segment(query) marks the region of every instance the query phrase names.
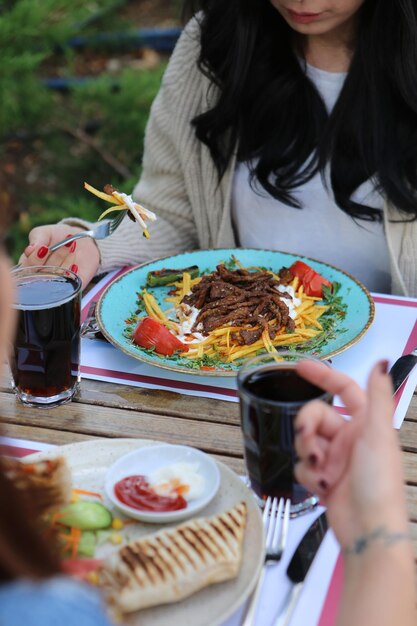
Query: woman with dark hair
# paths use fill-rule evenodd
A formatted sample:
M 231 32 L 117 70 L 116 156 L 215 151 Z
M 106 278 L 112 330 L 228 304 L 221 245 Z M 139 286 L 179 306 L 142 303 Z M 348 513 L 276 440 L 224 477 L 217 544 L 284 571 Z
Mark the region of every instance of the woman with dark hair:
M 84 238 L 76 246 L 49 253 L 49 246 L 90 224 L 72 218 L 58 225 L 35 228 L 30 234 L 29 243 L 20 260 L 22 265 L 49 263 L 78 269 L 85 284 L 98 272 L 194 248 L 245 246 L 276 249 L 316 257 L 353 273 L 372 290 L 417 296 L 417 3 L 413 0 L 203 0 L 186 4 L 191 12 L 202 10 L 188 23 L 172 56 L 159 93 L 153 105 L 147 129 L 142 176 L 133 194 L 138 201 L 154 209 L 159 218 L 147 242 L 127 218 L 113 236 L 98 243 Z M 309 380 L 343 397 L 354 418 L 349 424 L 323 404 L 308 404 L 298 418 L 296 443 L 300 459 L 298 477 L 308 488 L 321 494 L 332 526 L 345 553 L 345 580 L 338 626 L 415 625 L 414 564 L 407 523 L 399 447 L 391 427 L 392 406 L 390 380 L 380 365 L 371 375 L 367 393 L 344 376 L 318 365 L 314 370 L 307 363 L 299 371 Z
M 234 246 L 270 248 L 311 256 L 351 272 L 372 290 L 417 296 L 417 6 L 414 0 L 203 0 L 187 3 L 188 14 L 201 9 L 186 27 L 171 58 L 158 95 L 153 104 L 147 129 L 142 176 L 132 195 L 143 204 L 153 208 L 159 218 L 146 242 L 128 219 L 112 237 L 100 242 L 80 240 L 75 250 L 63 248 L 49 255 L 49 246 L 67 235 L 90 225 L 70 218 L 59 225 L 34 228 L 20 262 L 24 265 L 39 263 L 72 263 L 86 284 L 95 273 L 189 249 Z

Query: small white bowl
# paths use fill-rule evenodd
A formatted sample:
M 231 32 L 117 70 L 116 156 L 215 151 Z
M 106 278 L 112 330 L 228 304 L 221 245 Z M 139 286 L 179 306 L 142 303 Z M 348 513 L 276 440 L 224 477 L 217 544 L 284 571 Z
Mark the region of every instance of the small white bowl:
M 141 521 L 153 523 L 164 523 L 175 522 L 190 517 L 202 509 L 213 499 L 217 492 L 220 484 L 220 473 L 216 462 L 206 454 L 199 450 L 188 446 L 164 444 L 140 448 L 119 458 L 107 471 L 105 481 L 105 493 L 115 507 L 127 516 Z M 204 491 L 201 497 L 189 501 L 186 508 L 175 511 L 161 512 L 142 511 L 125 504 L 118 499 L 114 491 L 115 484 L 120 480 L 128 476 L 137 475 L 148 476 L 160 468 L 179 463 L 198 463 L 198 472 L 204 477 Z

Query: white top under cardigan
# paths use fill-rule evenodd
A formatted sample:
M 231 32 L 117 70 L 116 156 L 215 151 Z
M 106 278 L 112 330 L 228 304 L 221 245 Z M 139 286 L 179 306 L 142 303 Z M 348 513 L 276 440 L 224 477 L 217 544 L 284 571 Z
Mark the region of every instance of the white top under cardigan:
M 304 206 L 301 210 L 289 206 L 274 198 L 259 184 L 251 184 L 248 163 L 239 163 L 235 170 L 232 192 L 232 217 L 239 244 L 243 247 L 279 250 L 309 256 L 342 268 L 363 282 L 368 289 L 379 292 L 389 292 L 391 281 L 388 249 L 382 223 L 359 220 L 354 220 L 337 206 L 330 187 L 326 189 L 319 173 L 292 194 Z M 306 74 L 314 84 L 322 97 L 328 111 L 332 110 L 341 90 L 346 74 L 323 71 L 308 65 Z M 366 181 L 351 197 L 356 201 L 383 210 L 384 198 L 375 190 L 371 181 Z
M 158 221 L 150 226 L 151 239 L 142 238 L 141 230 L 127 218 L 112 236 L 97 242 L 100 253 L 101 263 L 97 273 L 106 272 L 126 264 L 140 263 L 161 256 L 199 248 L 223 248 L 237 245 L 231 218 L 231 190 L 237 159 L 233 156 L 220 183 L 215 166 L 206 147 L 196 138 L 195 131 L 190 122 L 195 116 L 213 106 L 219 95 L 218 90 L 199 69 L 197 62 L 200 52 L 200 36 L 198 20 L 192 19 L 182 34 L 171 57 L 158 94 L 153 104 L 145 135 L 145 149 L 141 179 L 134 190 L 134 198 L 157 213 Z M 385 202 L 384 220 L 390 257 L 393 294 L 417 295 L 417 221 L 405 222 L 403 214 L 392 204 Z M 64 223 L 89 228 L 92 223 L 74 218 L 67 218 Z

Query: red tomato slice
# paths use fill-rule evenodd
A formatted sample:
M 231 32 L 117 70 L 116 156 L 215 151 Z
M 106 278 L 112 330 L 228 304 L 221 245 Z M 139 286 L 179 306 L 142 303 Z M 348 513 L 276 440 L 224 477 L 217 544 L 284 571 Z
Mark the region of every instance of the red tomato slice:
M 166 356 L 170 356 L 176 351 L 189 351 L 188 345 L 184 344 L 176 337 L 161 323 L 149 317 L 145 317 L 139 323 L 134 333 L 134 340 L 136 344 L 146 349 L 155 348 L 155 352 Z
M 66 559 L 61 562 L 62 571 L 78 578 L 82 578 L 92 571 L 94 571 L 100 565 L 101 561 L 100 559 Z
M 301 261 L 296 261 L 289 269 L 293 275 L 298 277 L 304 287 L 304 291 L 307 296 L 318 297 L 323 297 L 323 285 L 332 288 L 332 283 L 322 276 L 307 264 Z
M 304 277 L 304 275 L 308 272 L 312 271 L 312 268 L 307 264 L 301 261 L 296 261 L 291 265 L 289 269 L 293 276 L 298 277 L 301 281 Z
M 323 286 L 332 287 L 332 283 L 318 273 L 313 270 L 313 274 L 311 276 L 306 274 L 303 281 L 304 288 L 304 292 L 309 296 L 323 298 Z

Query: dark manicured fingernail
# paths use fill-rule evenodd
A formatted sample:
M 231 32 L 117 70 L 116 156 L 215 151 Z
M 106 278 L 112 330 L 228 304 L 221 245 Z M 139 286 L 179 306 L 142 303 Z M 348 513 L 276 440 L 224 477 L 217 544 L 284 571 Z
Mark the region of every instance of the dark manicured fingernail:
M 44 246 L 42 246 L 38 251 L 37 256 L 39 257 L 37 258 L 43 259 L 48 253 L 48 247 Z
M 325 480 L 321 479 L 318 483 L 319 488 L 324 491 L 326 491 L 328 488 L 328 484 Z
M 295 434 L 298 435 L 302 433 L 304 429 L 304 426 L 299 426 L 294 429 Z
M 73 241 L 71 245 L 70 252 L 70 253 L 74 253 L 74 252 L 76 248 L 76 241 Z
M 388 360 L 381 360 L 380 362 L 379 360 L 378 366 L 382 374 L 387 374 L 388 370 L 389 363 Z
M 314 454 L 310 454 L 308 458 L 308 461 L 311 466 L 313 466 L 317 465 L 318 459 L 317 455 L 313 453 Z
M 72 264 L 70 268 L 71 271 L 75 273 L 79 272 L 78 271 L 78 265 L 76 264 Z
M 72 243 L 73 242 L 68 242 L 70 243 L 65 244 L 65 247 L 71 247 Z M 72 236 L 73 235 L 69 234 L 65 237 L 68 238 Z

